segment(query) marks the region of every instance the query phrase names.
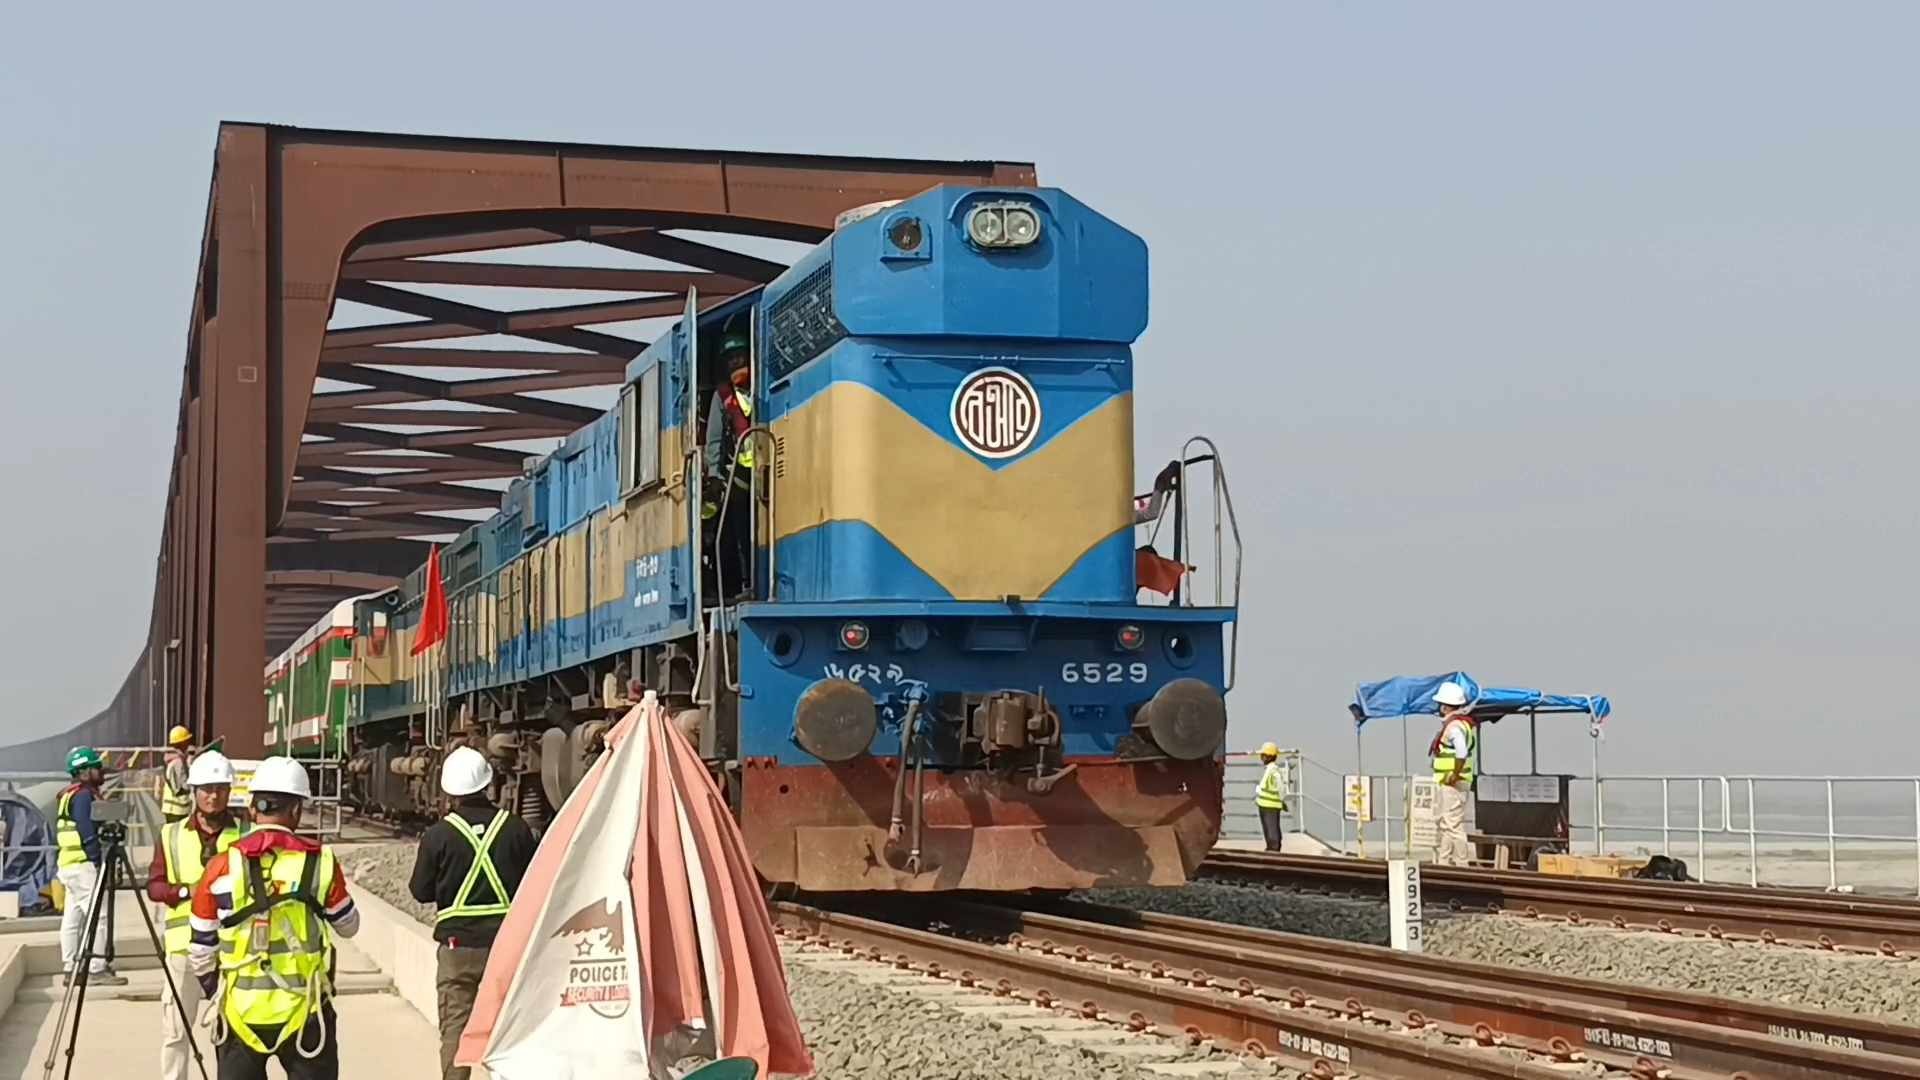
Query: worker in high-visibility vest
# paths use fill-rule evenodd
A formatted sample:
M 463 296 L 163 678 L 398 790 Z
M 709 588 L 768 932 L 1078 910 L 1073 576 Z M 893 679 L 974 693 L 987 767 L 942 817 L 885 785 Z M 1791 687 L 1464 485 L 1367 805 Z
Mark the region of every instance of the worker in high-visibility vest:
M 162 992 L 161 1077 L 165 1080 L 187 1080 L 190 1067 L 190 1033 L 180 1016 L 194 1017 L 202 999 L 199 982 L 192 973 L 188 954 L 192 935 L 190 920 L 192 892 L 212 858 L 225 852 L 242 835 L 245 828 L 228 806 L 235 773 L 229 760 L 218 751 L 207 751 L 194 758 L 186 779 L 193 796 L 193 809 L 185 819 L 164 825 L 157 840 L 147 882 L 147 896 L 163 908 L 165 962 L 173 986 L 180 997 L 178 1006 Z
M 92 956 L 91 941 L 84 941 L 88 919 L 102 871 L 102 850 L 93 818 L 93 805 L 105 780 L 104 759 L 94 748 L 83 746 L 71 749 L 65 763 L 73 782 L 59 793 L 56 805 L 55 835 L 57 850 L 57 875 L 64 892 L 60 938 L 63 979 L 70 982 L 80 956 L 87 955 L 88 983 L 95 985 L 124 985 L 127 980 L 117 974 L 102 956 Z M 111 903 L 111 897 L 103 897 L 102 902 Z
M 1269 740 L 1260 747 L 1258 753 L 1263 765 L 1261 777 L 1253 795 L 1262 826 L 1267 851 L 1277 852 L 1282 849 L 1282 827 L 1281 816 L 1286 808 L 1283 771 L 1278 763 L 1279 747 Z
M 334 936 L 356 935 L 360 920 L 332 849 L 295 833 L 311 790 L 304 766 L 288 757 L 263 760 L 250 781 L 252 828 L 224 853 L 213 856 L 192 895 L 188 960 L 203 992 L 215 1000 L 213 1024 L 219 1080 L 266 1080 L 268 1059 L 278 1059 L 289 1080 L 339 1080 L 339 1054 L 331 988 L 334 969 Z
M 183 820 L 191 813 L 193 803 L 189 776 L 189 764 L 192 757 L 192 736 L 187 727 L 176 725 L 169 732 L 160 802 L 161 813 L 164 822 L 171 823 Z
M 489 796 L 494 774 L 485 756 L 471 747 L 457 747 L 446 756 L 441 773 L 441 789 L 454 800 L 453 810 L 423 833 L 409 887 L 414 900 L 435 905 L 436 974 L 443 1080 L 468 1080 L 469 1069 L 452 1064 L 460 1038 L 470 1016 L 493 943 L 538 845 L 532 831 L 518 815 L 496 807 Z
M 748 339 L 744 334 L 730 333 L 722 339 L 718 356 L 727 373 L 726 381 L 715 390 L 706 420 L 702 516 L 717 532 L 717 544 L 711 545 L 719 588 L 727 599 L 749 589 L 751 529 L 751 478 L 756 463 L 753 442 L 743 437 L 753 425 L 753 394 L 751 360 Z
M 1465 866 L 1471 862 L 1471 850 L 1466 828 L 1467 800 L 1474 783 L 1477 746 L 1476 724 L 1465 688 L 1448 680 L 1435 689 L 1434 699 L 1440 710 L 1442 724 L 1430 748 L 1436 791 L 1437 844 L 1436 859 L 1439 864 Z

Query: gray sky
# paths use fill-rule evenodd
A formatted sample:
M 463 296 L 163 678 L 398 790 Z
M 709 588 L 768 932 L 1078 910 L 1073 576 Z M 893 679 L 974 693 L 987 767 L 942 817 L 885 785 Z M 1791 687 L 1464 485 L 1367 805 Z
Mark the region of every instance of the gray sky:
M 11 211 L 0 275 L 0 336 L 11 358 L 3 424 L 10 617 L 0 624 L 0 680 L 12 706 L 0 742 L 57 731 L 106 703 L 144 633 L 215 123 L 227 119 L 380 130 L 783 151 L 1019 159 L 1146 237 L 1153 259 L 1153 322 L 1137 353 L 1139 464 L 1144 477 L 1192 430 L 1213 433 L 1227 452 L 1249 546 L 1241 686 L 1232 697 L 1238 745 L 1271 736 L 1345 763 L 1353 751 L 1343 707 L 1356 680 L 1465 667 L 1485 681 L 1612 695 L 1609 761 L 1640 770 L 1918 772 L 1905 695 L 1878 702 L 1875 687 L 1906 674 L 1920 636 L 1911 560 L 1920 543 L 1911 476 L 1920 370 L 1913 362 L 1920 144 L 1911 43 L 1920 39 L 1920 9 L 1900 4 L 1794 5 L 1745 3 L 1574 8 L 1529 4 L 1107 6 L 1087 21 L 1035 4 L 950 7 L 787 5 L 761 16 L 697 6 L 474 3 L 428 17 L 418 5 L 334 3 L 320 19 L 250 4 L 212 15 L 28 5 L 13 13 L 0 78 L 0 203 Z M 1583 735 L 1550 739 L 1548 766 L 1585 762 Z

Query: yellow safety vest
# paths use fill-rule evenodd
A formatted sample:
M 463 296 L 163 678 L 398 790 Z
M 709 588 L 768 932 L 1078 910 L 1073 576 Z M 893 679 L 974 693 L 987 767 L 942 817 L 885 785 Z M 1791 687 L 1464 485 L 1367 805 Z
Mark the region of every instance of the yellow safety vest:
M 1281 771 L 1277 762 L 1267 762 L 1255 794 L 1255 803 L 1258 808 L 1280 810 L 1285 808 Z
M 163 769 L 160 807 L 163 817 L 183 817 L 192 812 L 192 806 L 190 790 L 184 786 L 176 791 Z
M 435 913 L 435 923 L 452 918 L 488 917 L 505 915 L 509 910 L 509 898 L 505 887 L 491 859 L 490 849 L 509 816 L 507 810 L 496 811 L 484 835 L 477 834 L 469 823 L 456 813 L 449 814 L 445 819 L 474 850 L 473 862 L 458 891 L 452 905 Z M 471 893 L 483 875 L 497 902 L 490 904 L 469 904 Z
M 223 1016 L 231 1032 L 258 1053 L 272 1053 L 303 1028 L 309 1017 L 331 993 L 332 933 L 320 916 L 335 874 L 335 855 L 324 846 L 317 854 L 280 850 L 255 861 L 236 851 L 229 852 L 234 910 L 221 921 L 220 967 L 224 993 Z M 263 1043 L 253 1028 L 281 1029 L 271 1045 Z
M 205 849 L 205 841 L 190 817 L 164 826 L 161 832 L 161 843 L 169 882 L 191 889 L 200 879 L 210 858 Z M 191 896 L 168 906 L 164 929 L 164 949 L 170 955 L 186 955 L 191 941 Z M 214 840 L 216 854 L 227 852 L 232 843 L 244 834 L 238 823 L 231 821 Z
M 1477 733 L 1473 723 L 1463 720 L 1449 719 L 1442 730 L 1438 749 L 1433 759 L 1434 777 L 1437 783 L 1447 784 L 1457 774 L 1460 784 L 1471 785 L 1474 779 L 1474 763 L 1477 746 Z M 1462 724 L 1467 736 L 1467 754 L 1464 760 L 1455 759 L 1446 739 L 1447 727 L 1456 723 Z
M 753 468 L 755 463 L 751 440 L 742 440 L 736 451 L 736 461 L 741 468 Z M 735 389 L 734 394 L 735 402 L 745 416 L 751 420 L 753 405 L 751 394 Z
M 76 784 L 61 793 L 57 806 L 56 824 L 57 866 L 61 868 L 89 863 L 76 823 L 71 814 L 71 803 L 74 795 L 81 789 Z

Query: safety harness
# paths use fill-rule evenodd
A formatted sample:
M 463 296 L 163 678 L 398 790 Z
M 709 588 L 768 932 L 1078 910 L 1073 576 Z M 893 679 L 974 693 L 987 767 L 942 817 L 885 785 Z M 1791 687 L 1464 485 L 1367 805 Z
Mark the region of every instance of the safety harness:
M 230 850 L 229 859 L 241 863 L 234 875 L 235 909 L 220 920 L 222 977 L 214 1010 L 216 1044 L 223 1043 L 229 1033 L 237 1034 L 246 1045 L 262 1054 L 273 1054 L 292 1035 L 297 1053 L 311 1060 L 325 1049 L 327 1038 L 323 1005 L 331 995 L 331 945 L 324 924 L 324 902 L 316 887 L 323 877 L 331 885 L 334 860 L 325 848 L 317 852 L 298 852 L 302 864 L 290 890 L 276 893 L 271 890 L 265 861 Z M 299 1040 L 309 1016 L 316 1019 L 317 1042 L 311 1049 Z M 281 1030 L 269 1046 L 252 1029 L 278 1024 Z M 281 851 L 275 859 L 275 869 L 293 853 Z M 283 885 L 290 884 L 286 876 L 276 872 L 271 880 Z

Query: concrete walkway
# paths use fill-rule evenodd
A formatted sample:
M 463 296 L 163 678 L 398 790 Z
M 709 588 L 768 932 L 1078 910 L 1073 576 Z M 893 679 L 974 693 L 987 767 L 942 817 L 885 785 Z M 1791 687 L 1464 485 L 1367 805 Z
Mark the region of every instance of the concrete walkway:
M 73 1074 L 91 1079 L 150 1076 L 157 1072 L 164 979 L 141 922 L 134 895 L 122 892 L 116 899 L 116 967 L 130 982 L 122 987 L 89 987 Z M 338 953 L 338 1010 L 342 1077 L 415 1080 L 438 1076 L 438 1035 L 433 1025 L 395 991 L 394 984 L 352 941 L 341 941 Z M 0 1078 L 38 1079 L 51 1042 L 64 990 L 60 984 L 57 919 L 0 923 Z M 210 1079 L 215 1075 L 212 1053 L 203 1027 L 197 1030 Z M 65 1074 L 65 1058 L 56 1055 L 54 1078 Z M 270 1075 L 282 1076 L 276 1064 Z

